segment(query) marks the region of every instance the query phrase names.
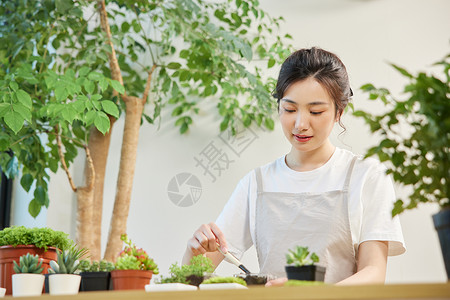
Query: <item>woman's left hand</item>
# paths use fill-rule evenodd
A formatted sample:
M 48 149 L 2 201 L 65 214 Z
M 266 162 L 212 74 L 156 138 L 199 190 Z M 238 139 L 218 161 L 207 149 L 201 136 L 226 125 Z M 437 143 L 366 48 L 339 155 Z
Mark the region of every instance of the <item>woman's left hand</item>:
M 266 287 L 270 287 L 283 286 L 285 282 L 286 283 L 288 279 L 285 277 L 281 278 L 279 278 L 272 280 L 268 281 L 265 285 Z

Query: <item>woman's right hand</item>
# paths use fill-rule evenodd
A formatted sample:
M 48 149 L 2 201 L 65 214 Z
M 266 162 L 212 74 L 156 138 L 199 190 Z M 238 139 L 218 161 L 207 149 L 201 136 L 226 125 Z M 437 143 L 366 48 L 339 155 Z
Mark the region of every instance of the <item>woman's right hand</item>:
M 228 252 L 226 240 L 221 230 L 214 222 L 207 224 L 201 225 L 194 233 L 192 237 L 188 240 L 187 251 L 191 253 L 192 256 L 195 256 L 208 253 L 217 251 L 218 243 L 221 249 L 224 253 Z

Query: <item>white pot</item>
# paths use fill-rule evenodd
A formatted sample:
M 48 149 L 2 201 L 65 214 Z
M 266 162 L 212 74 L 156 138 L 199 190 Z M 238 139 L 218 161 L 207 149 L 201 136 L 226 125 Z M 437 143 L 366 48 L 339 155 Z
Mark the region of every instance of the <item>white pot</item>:
M 6 288 L 1 288 L 0 286 L 0 298 L 4 297 L 4 296 L 6 292 Z
M 71 295 L 78 294 L 79 289 L 81 280 L 81 276 L 74 274 L 51 274 L 49 277 L 49 291 L 51 295 Z
M 41 274 L 36 274 L 21 273 L 17 274 L 12 274 L 12 294 L 14 297 L 27 296 L 39 296 L 42 294 L 44 281 L 45 280 L 45 276 Z

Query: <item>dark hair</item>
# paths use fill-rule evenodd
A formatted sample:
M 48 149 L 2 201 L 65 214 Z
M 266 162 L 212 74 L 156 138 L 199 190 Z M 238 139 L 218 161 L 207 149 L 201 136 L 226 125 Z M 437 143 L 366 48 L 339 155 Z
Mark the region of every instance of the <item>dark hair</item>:
M 301 49 L 291 54 L 284 62 L 281 67 L 275 91 L 272 95 L 277 99 L 278 105 L 283 96 L 286 91 L 293 83 L 304 80 L 308 78 L 313 78 L 319 82 L 328 92 L 334 102 L 336 110 L 336 116 L 340 116 L 343 112 L 353 94 L 350 86 L 347 72 L 345 67 L 341 60 L 334 54 L 319 48 L 314 47 L 310 49 Z M 339 119 L 339 124 L 345 129 L 342 124 Z

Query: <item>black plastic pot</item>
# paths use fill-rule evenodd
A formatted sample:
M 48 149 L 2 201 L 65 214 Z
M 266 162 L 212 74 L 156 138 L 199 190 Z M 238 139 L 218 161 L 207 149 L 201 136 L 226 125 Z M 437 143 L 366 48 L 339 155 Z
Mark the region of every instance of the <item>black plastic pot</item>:
M 288 279 L 290 280 L 294 280 L 317 281 L 324 281 L 325 271 L 325 267 L 314 265 L 309 265 L 307 266 L 299 266 L 301 267 L 293 266 L 285 266 L 285 270 L 287 274 Z
M 441 248 L 442 253 L 447 274 L 447 278 L 450 279 L 450 209 L 445 209 L 432 216 L 435 227 L 439 237 Z
M 50 273 L 46 273 L 48 274 L 44 274 L 45 278 L 44 283 L 44 293 L 49 293 L 49 276 L 54 275 Z
M 100 291 L 113 289 L 111 287 L 111 279 L 110 281 L 111 276 L 110 272 L 80 272 L 81 278 L 80 291 Z

